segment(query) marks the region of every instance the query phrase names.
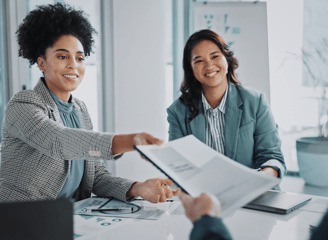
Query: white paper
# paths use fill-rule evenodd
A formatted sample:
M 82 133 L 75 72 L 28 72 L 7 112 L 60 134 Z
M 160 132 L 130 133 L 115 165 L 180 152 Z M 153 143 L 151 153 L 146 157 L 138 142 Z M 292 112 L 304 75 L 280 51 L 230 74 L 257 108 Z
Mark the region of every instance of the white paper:
M 89 198 L 79 202 L 79 205 L 74 205 L 74 214 L 79 215 L 86 215 L 106 217 L 110 217 L 131 218 L 141 219 L 156 220 L 160 218 L 173 204 L 172 202 L 153 204 L 147 201 L 143 200 L 142 201 L 138 200 L 127 203 L 117 200 L 113 198 L 106 198 L 92 197 L 94 198 Z M 110 211 L 90 212 L 87 210 L 91 208 L 94 209 L 119 208 L 132 208 L 132 212 L 122 211 L 124 212 L 108 212 Z
M 76 215 L 74 215 L 74 240 L 92 240 L 97 239 L 97 235 L 103 232 L 106 232 L 120 226 L 124 225 L 132 220 L 127 218 L 110 217 L 106 217 L 106 218 L 98 216 Z
M 209 192 L 216 196 L 220 201 L 222 209 L 220 215 L 222 217 L 226 217 L 233 211 L 251 201 L 263 193 L 280 183 L 280 179 L 258 172 L 234 161 L 207 146 L 192 135 L 167 143 L 161 146 L 137 146 L 137 149 L 141 151 L 155 165 L 164 172 L 192 196 L 197 197 L 203 192 Z

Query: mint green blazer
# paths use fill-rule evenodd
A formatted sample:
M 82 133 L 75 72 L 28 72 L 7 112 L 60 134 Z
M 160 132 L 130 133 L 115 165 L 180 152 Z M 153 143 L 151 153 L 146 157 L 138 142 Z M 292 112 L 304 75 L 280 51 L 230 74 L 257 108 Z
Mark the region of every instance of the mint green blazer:
M 271 167 L 277 170 L 280 178 L 286 174 L 286 168 L 283 155 L 281 149 L 281 141 L 278 134 L 278 125 L 276 124 L 269 105 L 263 94 L 256 90 L 242 85 L 236 87 L 229 82 L 228 94 L 226 102 L 225 123 L 225 155 L 230 158 L 244 165 L 254 169 L 267 167 Z M 188 135 L 192 134 L 201 141 L 205 143 L 205 119 L 203 105 L 201 99 L 199 102 L 200 111 L 198 116 L 188 123 L 188 119 L 190 114 L 189 108 L 178 99 L 167 109 L 169 126 L 169 141 L 181 138 Z

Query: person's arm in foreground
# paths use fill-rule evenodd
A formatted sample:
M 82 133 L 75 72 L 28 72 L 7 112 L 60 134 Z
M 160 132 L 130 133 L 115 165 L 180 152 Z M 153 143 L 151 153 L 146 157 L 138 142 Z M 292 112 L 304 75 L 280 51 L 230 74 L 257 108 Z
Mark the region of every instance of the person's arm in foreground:
M 314 231 L 310 239 L 311 240 L 315 240 L 328 239 L 328 213 L 327 211 L 323 218 L 320 224 Z
M 190 240 L 200 240 L 204 239 L 209 240 L 231 240 L 232 238 L 228 230 L 220 218 L 218 218 L 220 210 L 220 203 L 215 197 L 210 194 L 206 193 L 201 194 L 198 198 L 193 198 L 185 193 L 181 191 L 178 195 L 181 200 L 183 205 L 185 209 L 186 215 L 192 222 L 194 226 L 190 235 Z

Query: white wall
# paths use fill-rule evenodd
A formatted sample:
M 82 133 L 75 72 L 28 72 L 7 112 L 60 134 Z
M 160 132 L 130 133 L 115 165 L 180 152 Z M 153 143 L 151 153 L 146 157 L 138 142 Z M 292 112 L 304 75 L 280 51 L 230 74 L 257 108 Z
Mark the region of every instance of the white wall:
M 159 138 L 164 139 L 166 131 L 165 86 L 165 33 L 164 0 L 123 0 L 113 0 L 113 10 L 114 16 L 113 20 L 114 64 L 114 93 L 115 131 L 122 134 L 126 133 L 147 132 Z M 135 152 L 125 154 L 121 159 L 116 162 L 116 175 L 142 181 L 148 178 L 156 177 L 162 175 L 152 165 L 144 160 Z
M 300 56 L 303 42 L 303 1 L 295 0 L 267 0 L 268 12 L 269 59 L 270 66 L 271 105 L 275 119 L 281 129 L 288 131 L 294 125 L 299 125 L 312 126 L 307 119 L 316 115 L 313 111 L 318 110 L 312 101 L 307 101 L 301 96 L 302 90 L 302 62 L 292 57 L 292 54 L 299 54 Z

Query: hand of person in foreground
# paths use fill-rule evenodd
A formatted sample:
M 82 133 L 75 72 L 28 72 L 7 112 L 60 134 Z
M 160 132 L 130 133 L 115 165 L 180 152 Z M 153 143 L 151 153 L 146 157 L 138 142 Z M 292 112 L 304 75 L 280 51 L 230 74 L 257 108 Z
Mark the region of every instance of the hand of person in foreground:
M 183 205 L 185 209 L 186 215 L 191 221 L 193 223 L 204 215 L 215 216 L 213 217 L 218 217 L 221 209 L 221 207 L 220 203 L 212 194 L 208 193 L 202 193 L 199 197 L 195 198 L 192 197 L 185 193 L 184 192 L 180 191 L 178 195 L 181 200 Z
M 174 185 L 173 181 L 166 179 L 159 178 L 155 178 L 153 179 L 149 179 L 144 182 L 135 182 L 127 193 L 127 196 L 133 196 L 138 197 L 138 196 L 152 203 L 166 202 L 167 199 L 177 195 L 181 190 L 180 189 L 176 190 L 172 190 L 168 185 Z
M 124 152 L 134 151 L 133 145 L 152 145 L 154 144 L 159 145 L 163 144 L 163 140 L 158 139 L 147 133 L 143 132 L 141 133 L 133 134 L 115 135 L 112 141 L 112 148 L 111 146 L 112 155 L 126 153 Z

